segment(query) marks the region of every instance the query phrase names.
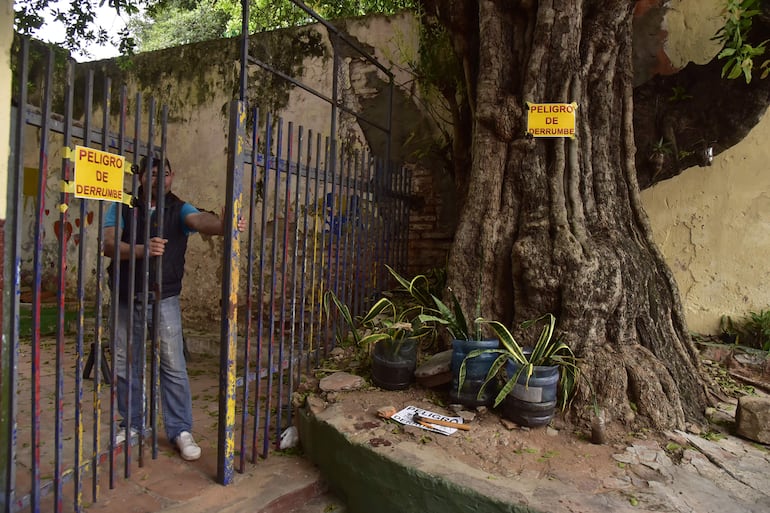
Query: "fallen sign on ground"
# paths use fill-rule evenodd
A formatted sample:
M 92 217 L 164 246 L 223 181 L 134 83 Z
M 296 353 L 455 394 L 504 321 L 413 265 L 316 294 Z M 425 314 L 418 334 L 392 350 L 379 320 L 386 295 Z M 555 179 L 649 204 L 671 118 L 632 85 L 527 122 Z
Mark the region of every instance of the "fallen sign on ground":
M 390 418 L 402 424 L 412 426 L 446 435 L 450 435 L 456 432 L 458 428 L 447 427 L 434 424 L 429 424 L 430 420 L 433 419 L 459 424 L 463 423 L 462 417 L 453 417 L 444 415 L 426 410 L 410 405 L 395 413 Z M 423 418 L 428 422 L 422 423 L 418 423 L 413 420 L 415 414 Z

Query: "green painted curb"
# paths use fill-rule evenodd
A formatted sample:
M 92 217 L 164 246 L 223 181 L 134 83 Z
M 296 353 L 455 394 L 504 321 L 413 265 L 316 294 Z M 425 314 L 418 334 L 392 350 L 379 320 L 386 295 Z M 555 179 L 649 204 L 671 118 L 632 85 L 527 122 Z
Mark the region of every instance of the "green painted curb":
M 409 466 L 365 445 L 352 441 L 326 421 L 320 420 L 305 407 L 298 411 L 297 420 L 304 455 L 318 466 L 324 479 L 335 493 L 342 497 L 350 513 L 405 513 L 409 512 L 430 513 L 470 512 L 487 513 L 532 513 L 536 511 L 526 506 L 506 502 L 480 493 L 473 489 Z

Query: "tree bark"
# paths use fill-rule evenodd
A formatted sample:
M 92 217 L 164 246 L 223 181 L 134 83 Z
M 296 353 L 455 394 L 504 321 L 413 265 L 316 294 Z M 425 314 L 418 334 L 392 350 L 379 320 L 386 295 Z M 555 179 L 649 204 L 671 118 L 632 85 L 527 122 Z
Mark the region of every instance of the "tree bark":
M 498 319 L 511 327 L 547 312 L 555 313 L 567 341 L 579 357 L 584 377 L 572 411 L 578 420 L 588 418 L 594 398 L 610 417 L 631 427 L 682 428 L 686 418 L 701 419 L 708 398 L 700 376 L 698 358 L 688 334 L 675 281 L 652 239 L 650 227 L 640 201 L 634 159 L 632 42 L 632 2 L 617 0 L 576 1 L 572 0 L 468 0 L 443 3 L 436 13 L 453 33 L 455 49 L 465 66 L 473 115 L 472 162 L 466 199 L 449 259 L 448 282 L 460 299 L 468 317 L 475 318 L 477 301 L 484 317 Z M 574 103 L 579 104 L 575 139 L 534 139 L 526 137 L 526 103 Z

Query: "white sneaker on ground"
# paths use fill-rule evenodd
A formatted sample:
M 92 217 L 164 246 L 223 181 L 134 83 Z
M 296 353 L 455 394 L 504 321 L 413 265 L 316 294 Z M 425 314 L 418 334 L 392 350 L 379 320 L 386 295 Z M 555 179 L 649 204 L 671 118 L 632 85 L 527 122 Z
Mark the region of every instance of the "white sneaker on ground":
M 175 438 L 175 443 L 181 454 L 182 458 L 188 461 L 193 461 L 199 459 L 202 451 L 195 441 L 191 433 L 187 431 L 183 431 Z
M 116 434 L 115 441 L 115 446 L 120 445 L 124 443 L 126 439 L 126 428 L 120 428 Z M 130 431 L 131 441 L 138 435 L 138 431 L 132 427 Z

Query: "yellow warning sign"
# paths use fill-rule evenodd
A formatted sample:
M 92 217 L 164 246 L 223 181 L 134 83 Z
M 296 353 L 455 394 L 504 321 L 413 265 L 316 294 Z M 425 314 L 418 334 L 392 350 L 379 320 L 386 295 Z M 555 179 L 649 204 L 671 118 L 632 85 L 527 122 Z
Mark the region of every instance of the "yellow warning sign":
M 551 103 L 539 104 L 527 103 L 528 115 L 527 133 L 534 137 L 575 137 L 575 127 L 576 113 L 578 106 L 575 102 L 569 104 L 557 103 Z
M 74 193 L 75 197 L 111 201 L 122 201 L 124 177 L 125 157 L 86 147 L 76 146 L 74 154 L 75 168 Z

